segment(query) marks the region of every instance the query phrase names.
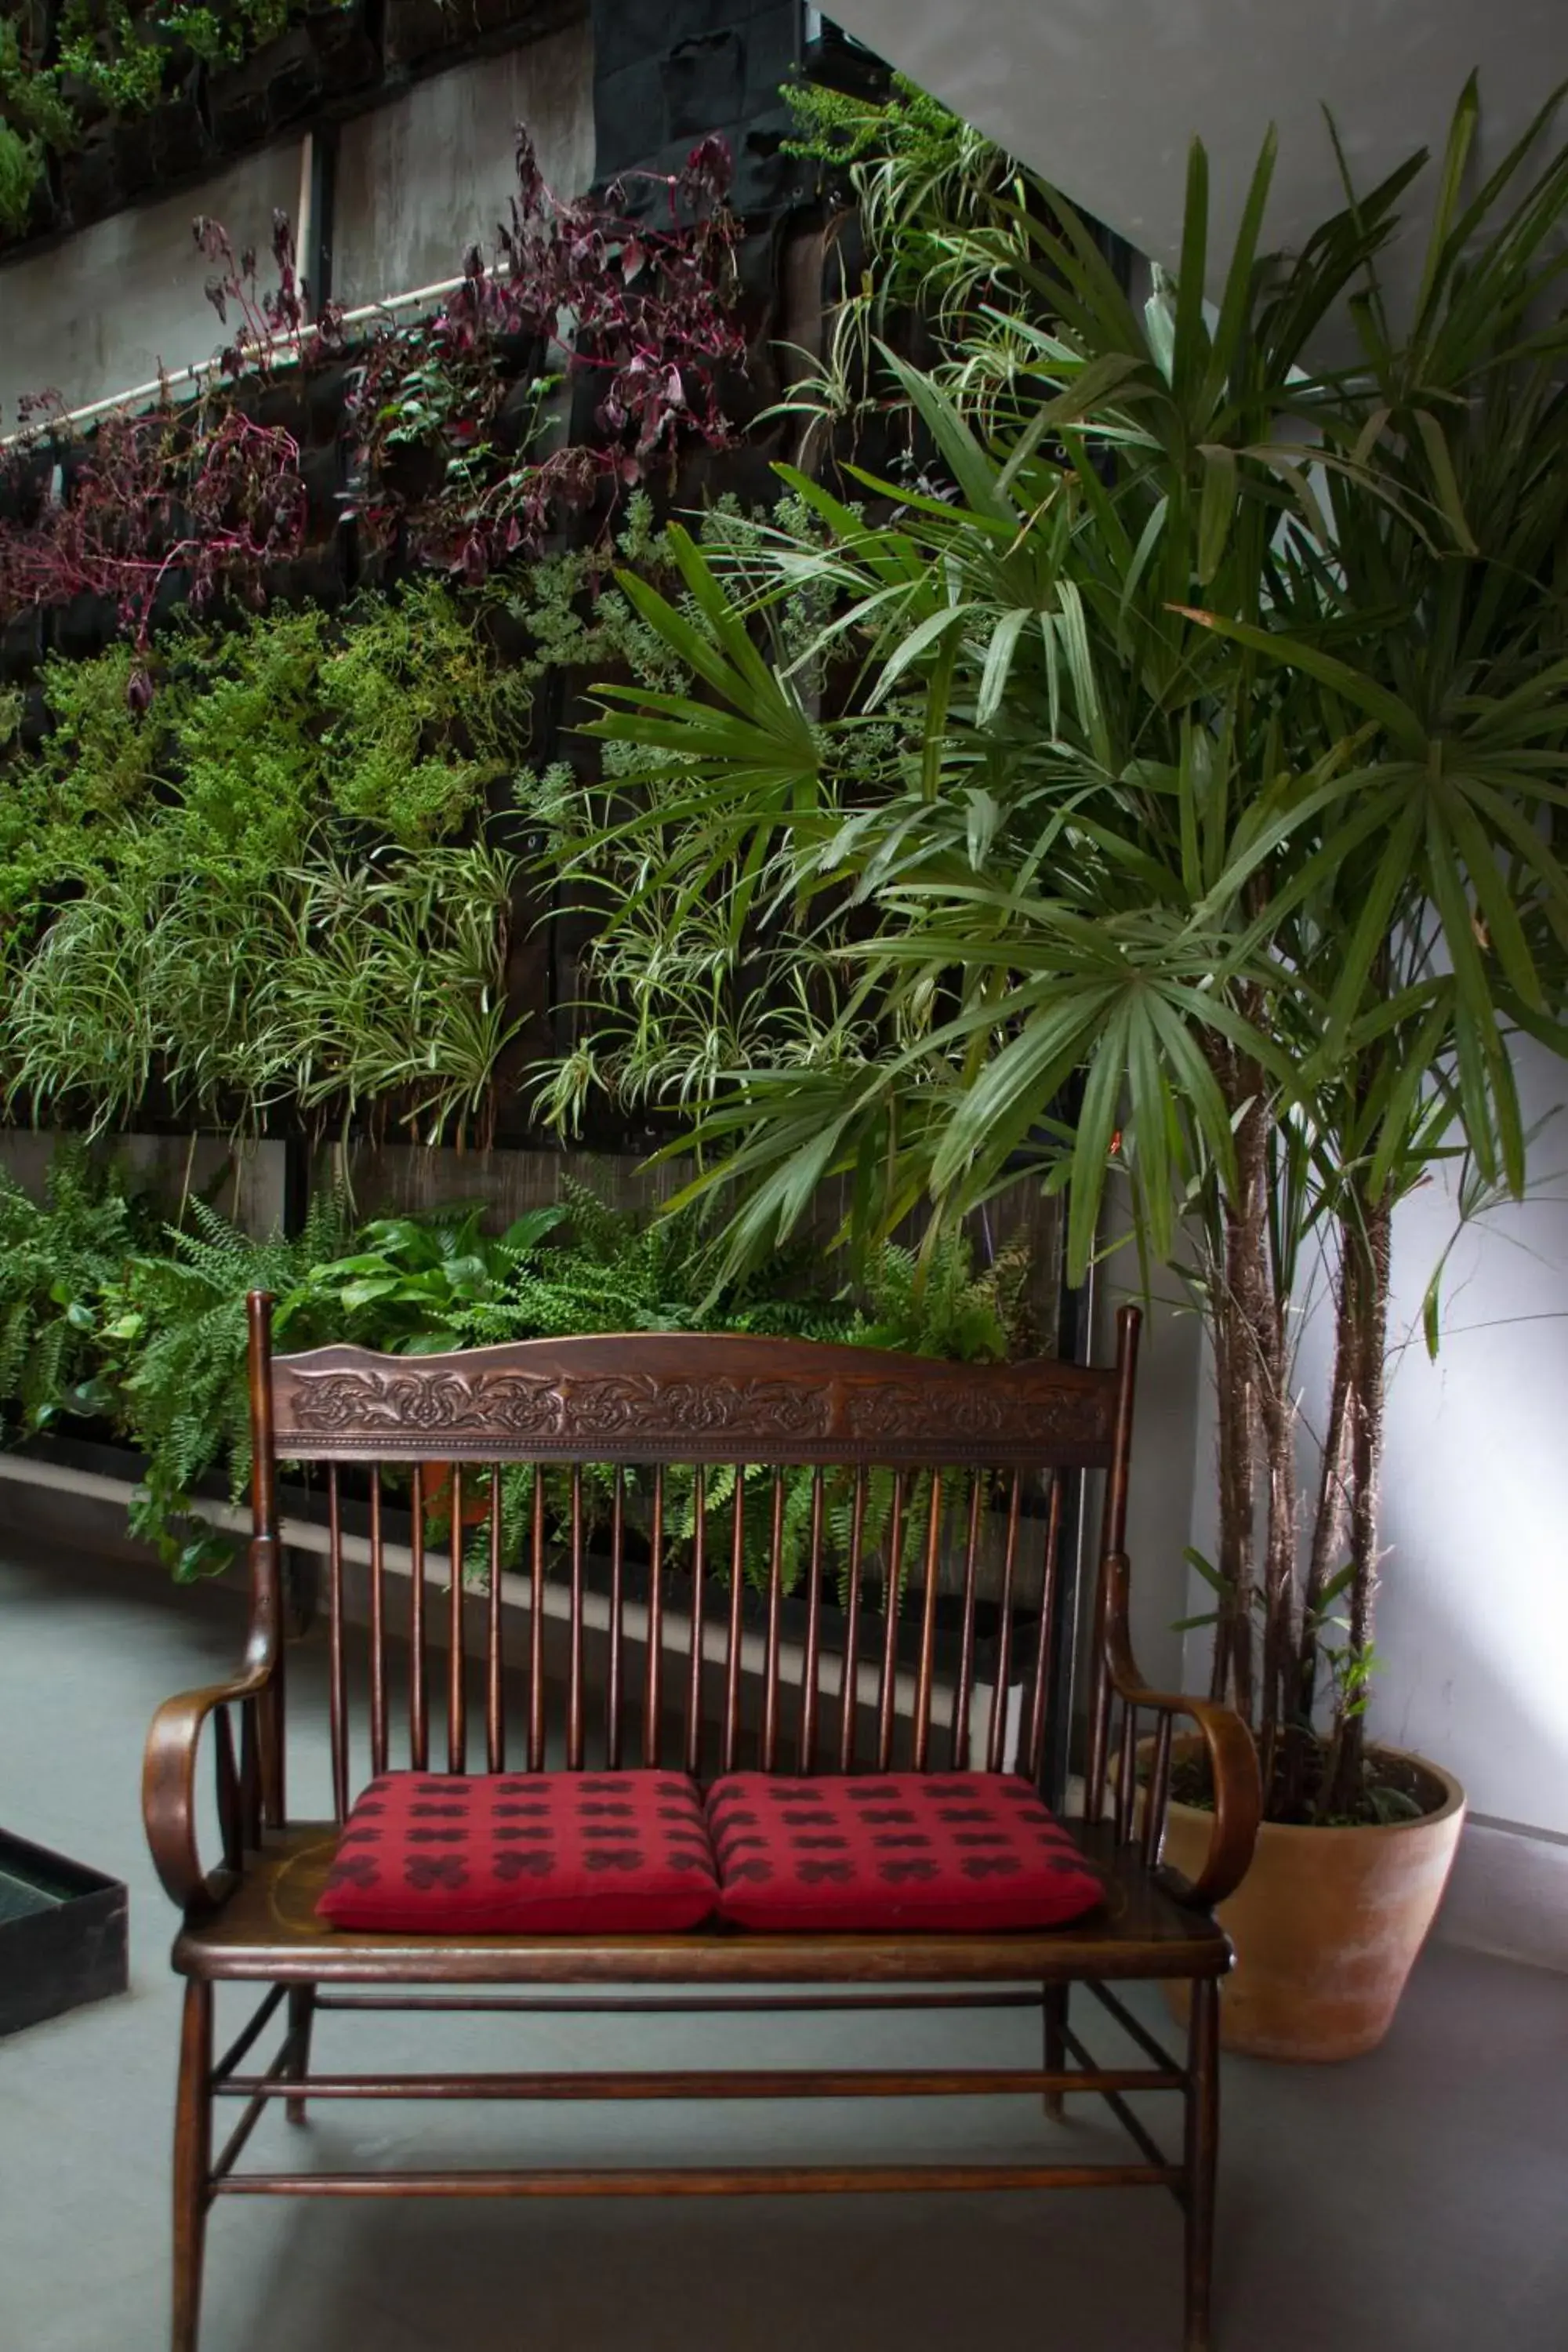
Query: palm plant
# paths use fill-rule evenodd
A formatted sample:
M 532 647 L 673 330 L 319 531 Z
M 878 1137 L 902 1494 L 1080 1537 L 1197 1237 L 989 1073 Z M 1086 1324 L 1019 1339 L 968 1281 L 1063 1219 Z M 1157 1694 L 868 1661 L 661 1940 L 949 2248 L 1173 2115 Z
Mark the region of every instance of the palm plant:
M 729 1188 L 735 1264 L 792 1230 L 829 1176 L 850 1178 L 853 1228 L 886 1233 L 923 1197 L 947 1220 L 1028 1168 L 1066 1197 L 1069 1269 L 1080 1277 L 1094 1253 L 1108 1185 L 1128 1186 L 1140 1250 L 1186 1273 L 1211 1331 L 1220 1409 L 1215 1685 L 1253 1717 L 1276 1815 L 1322 1820 L 1377 1808 L 1363 1754 L 1394 1211 L 1445 1160 L 1515 1193 L 1528 1176 L 1509 1041 L 1524 1031 L 1562 1054 L 1568 885 L 1555 845 L 1568 780 L 1561 579 L 1566 486 L 1560 230 L 1568 206 L 1568 150 L 1528 176 L 1542 120 L 1471 200 L 1461 196 L 1478 110 L 1473 86 L 1462 98 L 1439 172 L 1413 323 L 1392 327 L 1377 268 L 1423 155 L 1326 221 L 1292 260 L 1262 248 L 1273 142 L 1263 150 L 1216 311 L 1206 310 L 1206 163 L 1194 149 L 1180 274 L 1138 314 L 1088 227 L 1055 191 L 1034 189 L 1013 222 L 1030 242 L 1028 319 L 1007 318 L 1008 407 L 968 395 L 961 364 L 936 383 L 885 355 L 929 436 L 931 495 L 867 479 L 868 512 L 787 474 L 819 537 L 781 524 L 742 574 L 676 538 L 683 602 L 626 581 L 639 614 L 702 681 L 700 696 L 604 688 L 623 778 L 650 788 L 615 835 L 648 849 L 647 888 L 694 905 L 718 891 L 752 923 L 816 919 L 844 985 L 794 1062 L 734 1069 L 684 1139 L 708 1155 L 697 1184 Z M 1332 1286 L 1337 1340 L 1316 1494 L 1305 1527 L 1297 1485 L 1297 1332 L 1314 1254 Z M 782 616 L 803 593 L 832 605 L 804 662 L 783 649 Z M 1325 327 L 1350 321 L 1362 337 L 1355 363 L 1326 370 L 1313 356 Z M 1326 1662 L 1338 1701 L 1326 1739 L 1320 1705 Z

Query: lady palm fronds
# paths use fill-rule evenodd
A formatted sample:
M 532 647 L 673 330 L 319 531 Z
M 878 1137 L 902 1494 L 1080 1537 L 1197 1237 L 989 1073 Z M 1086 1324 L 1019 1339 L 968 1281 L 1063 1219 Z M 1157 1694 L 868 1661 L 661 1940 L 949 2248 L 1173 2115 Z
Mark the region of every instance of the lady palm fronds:
M 1194 150 L 1181 272 L 1138 313 L 1089 229 L 1056 194 L 1017 213 L 1026 315 L 994 321 L 1012 390 L 1000 410 L 963 373 L 990 330 L 973 319 L 931 373 L 883 357 L 933 451 L 931 495 L 862 478 L 866 509 L 786 472 L 815 533 L 778 529 L 742 576 L 677 537 L 683 603 L 627 585 L 641 615 L 704 679 L 701 700 L 608 688 L 598 730 L 658 793 L 616 832 L 620 855 L 647 852 L 648 894 L 696 900 L 729 874 L 751 877 L 750 920 L 779 909 L 831 945 L 841 985 L 806 1061 L 740 1063 L 680 1141 L 731 1198 L 730 1263 L 738 1266 L 799 1224 L 826 1178 L 848 1179 L 860 1231 L 883 1234 L 923 1197 L 951 1217 L 1031 1166 L 1067 1202 L 1069 1265 L 1087 1267 L 1110 1185 L 1130 1187 L 1140 1247 L 1186 1270 L 1211 1325 L 1222 1400 L 1216 1678 L 1258 1720 L 1277 1805 L 1302 1808 L 1329 1596 L 1342 1594 L 1349 1621 L 1334 1738 L 1312 1801 L 1335 1812 L 1357 1803 L 1377 1547 L 1375 1501 L 1394 1210 L 1444 1160 L 1466 1154 L 1482 1181 L 1518 1191 L 1528 1171 L 1510 1043 L 1521 1033 L 1568 1054 L 1568 873 L 1558 855 L 1568 793 L 1568 659 L 1559 549 L 1568 542 L 1568 318 L 1562 300 L 1568 148 L 1531 163 L 1546 115 L 1471 201 L 1461 198 L 1478 100 L 1463 98 L 1437 182 L 1414 321 L 1393 329 L 1376 274 L 1423 157 L 1356 195 L 1289 260 L 1262 244 L 1273 143 L 1262 153 L 1215 309 L 1207 306 L 1207 171 Z M 1315 1523 L 1303 1538 L 1296 1488 L 1298 1291 L 1316 1251 L 1327 1252 L 1340 1340 Z M 807 661 L 834 671 L 833 716 L 805 719 L 799 662 L 752 641 L 804 590 L 828 605 Z M 1363 357 L 1327 369 L 1314 356 L 1326 323 L 1356 320 Z M 876 728 L 880 750 L 845 791 L 845 763 Z

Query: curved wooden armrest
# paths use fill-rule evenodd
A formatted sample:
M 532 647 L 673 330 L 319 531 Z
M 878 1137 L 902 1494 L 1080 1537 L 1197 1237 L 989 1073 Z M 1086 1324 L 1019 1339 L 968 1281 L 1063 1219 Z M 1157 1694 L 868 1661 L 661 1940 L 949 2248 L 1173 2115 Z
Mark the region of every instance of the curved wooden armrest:
M 1128 1614 L 1129 1562 L 1119 1553 L 1106 1559 L 1105 1660 L 1113 1689 L 1124 1703 L 1156 1714 L 1188 1716 L 1196 1725 L 1206 1748 L 1214 1792 L 1214 1826 L 1205 1866 L 1191 1885 L 1183 1881 L 1184 1899 L 1210 1908 L 1234 1891 L 1251 1863 L 1262 1811 L 1261 1780 L 1255 1743 L 1244 1718 L 1232 1707 L 1184 1695 L 1159 1693 L 1147 1686 L 1131 1653 Z
M 209 1907 L 221 1900 L 232 1881 L 232 1873 L 204 1873 L 200 1860 L 195 1821 L 195 1771 L 200 1732 L 208 1717 L 224 1705 L 253 1699 L 268 1687 L 273 1669 L 270 1657 L 248 1667 L 232 1682 L 183 1694 L 165 1702 L 155 1714 L 145 1748 L 142 1780 L 142 1809 L 147 1839 L 160 1880 L 173 1901 L 185 1910 Z

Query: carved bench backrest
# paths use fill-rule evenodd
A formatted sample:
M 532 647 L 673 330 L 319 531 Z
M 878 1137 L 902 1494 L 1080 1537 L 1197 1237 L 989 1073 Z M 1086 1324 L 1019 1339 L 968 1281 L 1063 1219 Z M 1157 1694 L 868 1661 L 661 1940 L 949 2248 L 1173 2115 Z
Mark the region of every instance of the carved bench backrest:
M 251 1299 L 257 1601 L 276 1614 L 278 1463 L 307 1464 L 326 1484 L 334 1796 L 340 1818 L 354 1790 L 343 1602 L 344 1560 L 358 1557 L 369 1570 L 370 1651 L 365 1760 L 432 1769 L 432 1690 L 444 1684 L 446 1768 L 464 1771 L 481 1745 L 488 1770 L 667 1763 L 678 1738 L 686 1769 L 887 1769 L 890 1762 L 1041 1770 L 1061 1578 L 1063 1472 L 1106 1471 L 1103 1549 L 1121 1549 L 1137 1318 L 1123 1316 L 1116 1367 L 1101 1370 L 1049 1361 L 976 1366 L 787 1339 L 641 1333 L 531 1341 L 439 1356 L 386 1357 L 343 1345 L 273 1359 L 267 1299 Z M 524 1722 L 508 1723 L 502 1601 L 512 1578 L 527 1621 Z M 398 1640 L 406 1639 L 406 1738 L 395 1738 L 392 1685 Z M 395 1553 L 412 1570 L 406 1600 L 395 1605 L 387 1564 Z M 843 1601 L 833 1643 L 824 1642 L 825 1581 Z M 589 1645 L 600 1646 L 604 1698 L 589 1698 Z M 747 1652 L 760 1671 L 761 1702 L 746 1718 Z M 550 1675 L 545 1621 L 553 1614 L 563 1647 Z M 447 1635 L 445 1664 L 428 1655 L 437 1610 Z

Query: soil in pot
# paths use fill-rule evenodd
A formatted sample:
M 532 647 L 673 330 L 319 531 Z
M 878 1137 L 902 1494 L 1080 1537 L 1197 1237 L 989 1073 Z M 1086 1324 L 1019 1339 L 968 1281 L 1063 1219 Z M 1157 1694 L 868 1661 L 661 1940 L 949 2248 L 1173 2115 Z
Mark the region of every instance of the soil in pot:
M 1384 2039 L 1446 1886 L 1465 1816 L 1465 1793 L 1450 1774 L 1424 1759 L 1384 1749 L 1376 1753 L 1392 1786 L 1407 1790 L 1424 1808 L 1416 1817 L 1359 1825 L 1319 1826 L 1265 1822 L 1247 1877 L 1216 1914 L 1236 1948 L 1236 1967 L 1221 1990 L 1221 2039 L 1226 2049 L 1276 2059 L 1321 2063 L 1365 2054 Z M 1214 1822 L 1211 1811 L 1173 1801 L 1163 1850 L 1163 1860 L 1190 1878 L 1201 1868 Z M 1171 1988 L 1172 2007 L 1184 2016 L 1184 2003 Z

